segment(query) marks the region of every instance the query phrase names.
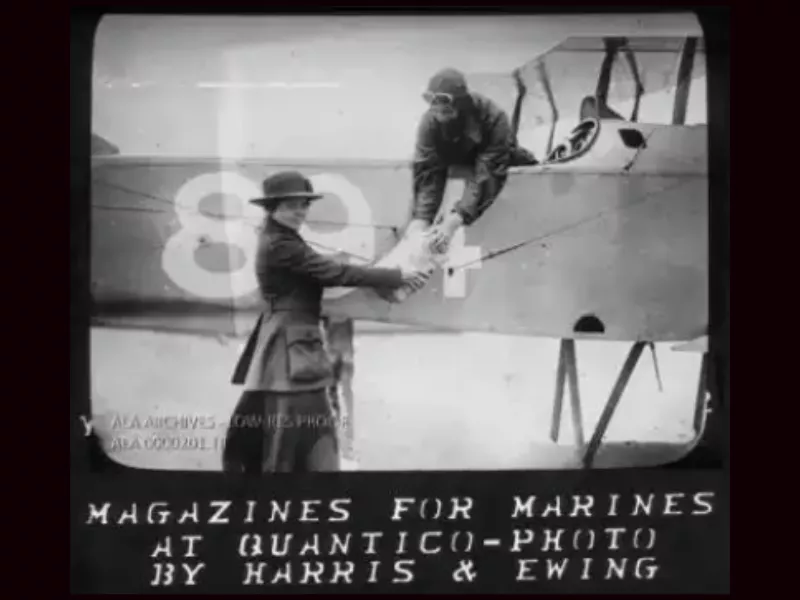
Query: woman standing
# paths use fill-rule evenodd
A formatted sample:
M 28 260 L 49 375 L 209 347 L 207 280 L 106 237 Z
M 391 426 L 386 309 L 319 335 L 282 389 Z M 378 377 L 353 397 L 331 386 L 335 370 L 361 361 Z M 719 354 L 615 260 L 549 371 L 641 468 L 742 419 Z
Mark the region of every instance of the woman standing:
M 429 274 L 392 269 L 356 267 L 322 256 L 309 247 L 298 232 L 305 220 L 311 202 L 323 196 L 314 192 L 310 181 L 298 172 L 289 171 L 270 176 L 263 183 L 263 197 L 251 201 L 267 210 L 266 224 L 260 238 L 256 262 L 256 273 L 265 306 L 236 366 L 232 382 L 245 387 L 231 419 L 223 452 L 223 471 L 243 473 L 331 471 L 339 470 L 338 445 L 333 413 L 327 397 L 327 389 L 333 382 L 333 366 L 327 351 L 321 323 L 322 294 L 325 287 L 367 287 L 391 289 L 407 286 L 415 289 L 423 286 Z

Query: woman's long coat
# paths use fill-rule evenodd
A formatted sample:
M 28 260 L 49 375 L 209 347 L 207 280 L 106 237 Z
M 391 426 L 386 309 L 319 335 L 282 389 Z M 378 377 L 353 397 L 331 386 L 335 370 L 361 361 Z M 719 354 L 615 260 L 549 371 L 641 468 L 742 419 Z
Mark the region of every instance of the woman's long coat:
M 268 218 L 260 238 L 256 263 L 256 271 L 260 289 L 266 305 L 234 370 L 232 383 L 244 386 L 244 391 L 295 392 L 309 391 L 329 387 L 333 382 L 333 367 L 326 348 L 321 322 L 321 304 L 324 287 L 358 287 L 395 288 L 402 286 L 401 272 L 397 269 L 368 268 L 349 265 L 323 256 L 313 250 L 296 231 Z

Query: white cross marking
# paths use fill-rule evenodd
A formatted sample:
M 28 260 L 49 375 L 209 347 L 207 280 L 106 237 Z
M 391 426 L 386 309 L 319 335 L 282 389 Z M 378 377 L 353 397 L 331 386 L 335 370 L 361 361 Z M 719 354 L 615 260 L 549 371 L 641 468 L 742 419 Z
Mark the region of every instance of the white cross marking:
M 443 293 L 445 298 L 464 298 L 466 295 L 467 269 L 478 269 L 482 267 L 482 250 L 480 246 L 466 246 L 465 227 L 461 226 L 455 233 L 451 241 L 447 255 L 442 267 L 444 271 L 443 276 Z M 463 195 L 465 186 L 463 180 L 448 182 L 447 197 L 444 208 L 447 212 Z M 448 270 L 451 266 L 455 268 L 452 275 L 448 275 Z
M 467 269 L 478 269 L 482 267 L 481 252 L 480 246 L 465 246 L 465 233 L 463 227 L 454 234 L 446 260 L 443 265 L 444 273 L 444 298 L 464 298 L 466 294 Z M 451 266 L 456 268 L 450 275 L 448 270 Z

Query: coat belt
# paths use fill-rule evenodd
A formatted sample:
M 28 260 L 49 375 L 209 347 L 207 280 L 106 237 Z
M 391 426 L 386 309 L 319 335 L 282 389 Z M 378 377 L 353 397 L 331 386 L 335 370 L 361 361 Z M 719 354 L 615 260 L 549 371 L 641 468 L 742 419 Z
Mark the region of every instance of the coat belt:
M 291 297 L 264 298 L 265 309 L 271 312 L 293 312 L 319 315 L 321 311 L 321 306 L 319 303 L 300 300 L 297 297 Z

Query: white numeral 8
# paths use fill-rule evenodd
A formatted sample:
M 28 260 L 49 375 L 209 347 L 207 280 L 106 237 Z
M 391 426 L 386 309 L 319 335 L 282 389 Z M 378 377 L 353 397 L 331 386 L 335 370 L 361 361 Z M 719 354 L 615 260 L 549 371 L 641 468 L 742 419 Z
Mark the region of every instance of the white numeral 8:
M 172 281 L 185 290 L 199 297 L 218 300 L 243 297 L 252 293 L 258 289 L 254 266 L 258 237 L 256 226 L 263 217 L 261 209 L 247 201 L 260 195 L 260 190 L 252 181 L 234 172 L 207 173 L 191 180 L 180 189 L 175 199 L 175 210 L 180 227 L 166 243 L 161 265 Z M 209 243 L 239 246 L 245 258 L 244 264 L 234 271 L 214 272 L 207 270 L 197 263 L 195 255 L 196 248 Z M 232 215 L 225 213 L 216 218 L 200 213 L 200 201 L 214 193 L 240 198 L 240 213 Z M 223 201 L 223 212 L 228 207 Z
M 261 190 L 253 181 L 235 172 L 204 173 L 188 182 L 178 192 L 175 198 L 175 209 L 180 228 L 167 240 L 162 258 L 163 269 L 176 285 L 198 297 L 217 300 L 241 298 L 257 291 L 258 285 L 255 273 L 255 260 L 258 243 L 257 226 L 264 216 L 263 209 L 247 201 L 261 195 Z M 360 189 L 340 174 L 318 174 L 310 178 L 316 191 L 335 195 L 341 200 L 347 212 L 347 223 L 356 225 L 332 232 L 317 232 L 304 225 L 299 233 L 322 254 L 344 252 L 372 261 L 376 254 L 375 237 L 370 206 Z M 197 263 L 195 256 L 196 248 L 209 243 L 232 245 L 241 249 L 245 258 L 244 264 L 234 271 L 210 272 Z M 223 213 L 216 218 L 200 213 L 200 201 L 212 194 L 239 197 L 240 214 Z M 326 288 L 324 298 L 335 299 L 353 291 L 353 288 Z M 223 202 L 223 211 L 228 208 Z

